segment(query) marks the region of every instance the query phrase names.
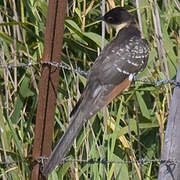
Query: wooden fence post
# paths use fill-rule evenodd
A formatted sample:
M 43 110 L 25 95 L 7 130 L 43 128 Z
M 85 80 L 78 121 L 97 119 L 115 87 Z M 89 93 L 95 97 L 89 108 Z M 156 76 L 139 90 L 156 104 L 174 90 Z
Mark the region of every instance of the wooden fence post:
M 180 84 L 179 84 L 175 86 L 172 99 L 172 102 L 167 124 L 166 131 L 163 148 L 161 156 L 161 162 L 159 170 L 158 180 L 176 180 L 180 179 Z M 179 60 L 178 69 L 176 77 L 176 82 L 180 82 L 180 53 L 179 56 Z

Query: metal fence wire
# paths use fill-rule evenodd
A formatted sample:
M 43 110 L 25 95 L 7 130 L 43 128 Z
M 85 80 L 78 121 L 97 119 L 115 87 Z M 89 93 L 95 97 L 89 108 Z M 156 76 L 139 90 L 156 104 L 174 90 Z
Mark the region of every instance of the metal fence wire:
M 101 164 L 106 166 L 108 164 L 117 164 L 121 165 L 126 164 L 138 164 L 138 166 L 144 166 L 150 163 L 157 163 L 158 165 L 160 164 L 164 164 L 166 168 L 166 173 L 171 172 L 172 172 L 175 167 L 180 163 L 180 160 L 174 160 L 170 159 L 166 160 L 160 159 L 142 159 L 144 158 L 137 160 L 119 160 L 121 161 L 113 160 L 108 160 L 104 159 L 98 160 L 90 159 L 84 160 L 86 159 L 72 159 L 67 157 L 63 159 L 62 163 L 70 162 L 74 163 L 85 164 L 92 164 L 90 165 L 97 164 Z M 25 160 L 13 161 L 2 161 L 0 162 L 0 166 L 7 166 L 21 162 L 23 162 L 29 164 L 30 162 L 30 160 L 28 159 L 23 159 Z M 36 164 L 38 164 L 37 163 L 42 165 L 42 167 L 43 167 L 48 158 L 46 157 L 38 157 L 40 158 L 35 161 L 31 163 Z
M 62 160 L 62 163 L 71 162 L 77 162 L 81 164 L 83 163 L 88 164 L 114 164 L 112 163 L 119 164 L 131 164 L 136 163 L 140 165 L 145 165 L 149 163 L 165 163 L 169 165 L 175 164 L 179 164 L 180 162 L 180 160 L 176 160 L 170 159 L 166 160 L 160 159 L 154 158 L 156 159 L 146 159 L 144 158 L 136 160 L 109 160 L 103 159 L 99 160 L 91 159 L 74 159 L 67 157 Z M 31 161 L 27 158 L 23 159 L 25 160 L 9 161 L 2 161 L 1 160 L 0 165 L 9 165 L 14 164 L 18 162 L 25 162 L 29 163 Z M 48 159 L 47 157 L 39 157 L 36 161 L 35 163 L 38 163 L 43 165 Z
M 79 68 L 73 68 L 68 65 L 62 63 L 52 62 L 54 61 L 48 62 L 35 62 L 29 61 L 28 63 L 24 63 L 12 64 L 13 63 L 5 64 L 0 64 L 0 69 L 5 69 L 22 68 L 28 68 L 37 66 L 48 65 L 53 66 L 59 69 L 62 69 L 75 72 L 76 73 L 78 73 L 83 76 L 86 77 L 88 76 L 88 72 L 83 71 L 83 70 L 78 67 Z M 176 86 L 180 86 L 180 82 L 178 82 L 174 79 L 170 79 L 154 80 L 149 80 L 146 78 L 140 79 L 135 76 L 133 80 L 137 82 L 139 81 L 140 82 L 147 84 L 156 85 L 154 86 L 159 86 L 167 84 L 175 85 Z

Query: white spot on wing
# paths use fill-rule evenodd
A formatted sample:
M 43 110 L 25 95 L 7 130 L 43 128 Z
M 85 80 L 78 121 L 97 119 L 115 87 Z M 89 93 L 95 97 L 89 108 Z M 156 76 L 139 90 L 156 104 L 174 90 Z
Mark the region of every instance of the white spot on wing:
M 134 76 L 134 74 L 130 74 L 128 79 L 130 80 L 128 81 L 132 81 L 132 80 Z
M 126 71 L 119 68 L 119 67 L 115 68 L 120 72 L 124 74 L 129 75 L 130 73 Z
M 139 67 L 139 64 L 131 61 L 129 60 L 127 60 L 128 63 L 132 65 L 137 67 L 138 65 Z
M 116 69 L 120 72 L 122 72 L 122 70 L 121 69 L 117 67 Z
M 115 53 L 120 56 L 121 56 L 120 52 L 118 51 Z
M 130 47 L 128 44 L 124 47 L 126 47 L 126 49 L 128 49 L 129 51 Z
M 123 69 L 123 73 L 129 75 L 130 73 L 124 70 Z

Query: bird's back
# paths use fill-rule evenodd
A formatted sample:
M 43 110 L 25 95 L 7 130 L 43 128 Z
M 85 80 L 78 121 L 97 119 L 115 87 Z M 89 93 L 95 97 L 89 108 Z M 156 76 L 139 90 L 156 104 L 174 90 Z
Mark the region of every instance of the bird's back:
M 112 40 L 103 50 L 98 57 L 93 65 L 89 74 L 88 82 L 91 81 L 98 80 L 102 83 L 107 84 L 118 84 L 120 83 L 127 77 L 131 74 L 136 74 L 144 69 L 148 61 L 149 49 L 147 41 L 141 37 L 141 34 L 139 30 L 136 26 L 132 25 L 125 27 L 121 30 L 120 30 L 115 39 Z

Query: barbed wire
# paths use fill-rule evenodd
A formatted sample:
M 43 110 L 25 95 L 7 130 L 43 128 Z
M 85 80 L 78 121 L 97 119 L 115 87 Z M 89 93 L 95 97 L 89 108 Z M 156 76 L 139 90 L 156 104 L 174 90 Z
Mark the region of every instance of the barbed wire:
M 64 63 L 53 62 L 55 61 L 47 62 L 34 62 L 30 61 L 27 63 L 21 63 L 15 64 L 11 63 L 5 64 L 0 64 L 0 69 L 5 69 L 22 68 L 27 68 L 40 65 L 50 65 L 55 67 L 59 69 L 62 69 L 75 72 L 76 73 L 78 73 L 83 76 L 86 77 L 88 76 L 88 72 L 83 71 L 82 69 L 78 67 L 79 68 L 72 68 L 71 66 L 63 64 Z M 150 80 L 146 78 L 147 79 L 140 79 L 136 77 L 135 76 L 133 80 L 137 82 L 142 82 L 148 84 L 159 86 L 163 85 L 168 84 L 174 85 L 180 87 L 180 82 L 175 81 L 177 80 L 172 79 L 154 80 Z
M 40 63 L 35 63 L 31 61 L 27 62 L 29 63 L 21 63 L 15 64 L 11 63 L 5 64 L 0 64 L 0 69 L 6 69 L 21 68 L 26 68 L 38 65 L 42 64 Z
M 75 162 L 81 163 L 92 164 L 109 164 L 113 163 L 118 164 L 133 164 L 135 163 L 143 165 L 150 163 L 158 163 L 172 164 L 179 164 L 180 162 L 180 160 L 169 159 L 165 160 L 156 158 L 154 159 L 144 159 L 144 158 L 136 160 L 109 160 L 103 159 L 99 160 L 91 159 L 86 160 L 84 159 L 74 159 L 70 158 L 66 157 L 68 158 L 64 158 L 61 163 L 70 162 L 76 163 Z M 0 165 L 8 165 L 15 164 L 21 162 L 25 162 L 29 163 L 30 159 L 29 161 L 27 158 L 23 160 L 11 161 L 2 161 L 1 160 Z M 36 163 L 42 164 L 42 165 L 49 159 L 46 157 L 41 157 L 36 160 Z
M 157 80 L 152 81 L 154 80 L 142 79 L 140 79 L 136 77 L 135 76 L 133 80 L 136 81 L 138 81 L 143 82 L 149 84 L 153 84 L 157 86 L 160 86 L 166 84 L 171 84 L 176 86 L 180 86 L 180 82 L 175 81 L 177 80 L 171 79 Z
M 46 63 L 43 62 L 43 64 L 48 64 L 54 66 L 58 68 L 60 68 L 75 72 L 81 74 L 83 76 L 87 77 L 88 76 L 88 72 L 86 72 L 80 69 L 80 67 L 76 68 L 71 68 L 70 66 L 62 64 L 63 63 L 51 62 L 46 62 L 48 63 L 44 62 Z
M 180 160 L 175 160 L 167 159 L 169 160 L 155 159 L 145 159 L 141 158 L 143 159 L 133 160 L 107 160 L 103 159 L 99 160 L 89 159 L 90 160 L 77 159 L 65 158 L 61 161 L 64 163 L 65 162 L 76 162 L 81 163 L 94 164 L 98 163 L 99 164 L 107 164 L 111 163 L 120 164 L 134 164 L 132 163 L 145 164 L 154 162 L 161 163 L 170 163 L 175 164 L 180 163 Z M 40 163 L 41 161 L 41 159 L 43 163 L 45 159 L 46 160 L 49 158 L 40 157 L 39 160 Z

